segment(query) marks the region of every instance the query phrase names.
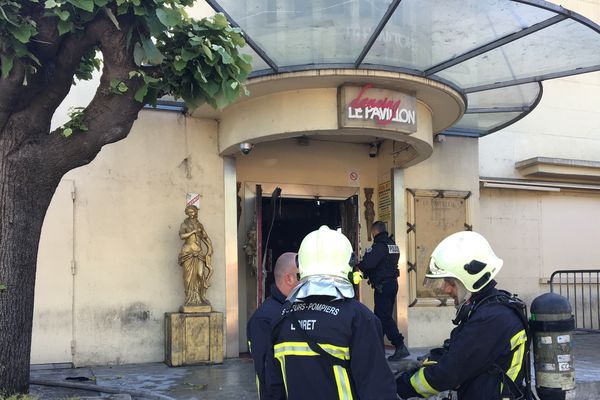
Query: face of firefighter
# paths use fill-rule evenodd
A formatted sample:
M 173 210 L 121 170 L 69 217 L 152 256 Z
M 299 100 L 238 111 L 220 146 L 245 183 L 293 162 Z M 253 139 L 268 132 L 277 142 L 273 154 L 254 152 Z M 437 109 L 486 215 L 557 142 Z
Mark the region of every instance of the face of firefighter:
M 461 305 L 471 297 L 472 293 L 468 291 L 464 285 L 458 280 L 453 278 L 444 278 L 443 281 L 442 291 L 446 294 L 453 298 L 455 306 Z
M 446 294 L 453 298 L 455 306 L 459 304 L 459 297 L 457 281 L 451 278 L 444 278 L 443 280 L 443 284 L 442 291 Z

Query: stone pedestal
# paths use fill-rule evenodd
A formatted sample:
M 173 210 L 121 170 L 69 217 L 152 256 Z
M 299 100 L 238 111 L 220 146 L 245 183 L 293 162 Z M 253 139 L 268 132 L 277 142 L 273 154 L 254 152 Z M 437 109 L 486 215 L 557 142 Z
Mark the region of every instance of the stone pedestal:
M 165 313 L 165 361 L 170 367 L 199 364 L 215 364 L 222 363 L 224 354 L 223 343 L 223 312 L 212 312 L 210 306 L 183 306 L 180 313 Z

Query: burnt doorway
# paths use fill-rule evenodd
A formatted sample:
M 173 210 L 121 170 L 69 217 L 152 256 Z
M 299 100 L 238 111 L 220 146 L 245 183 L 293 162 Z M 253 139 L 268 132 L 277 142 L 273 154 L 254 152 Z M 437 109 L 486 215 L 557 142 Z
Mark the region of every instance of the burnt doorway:
M 273 268 L 278 257 L 285 252 L 297 252 L 301 242 L 306 235 L 324 225 L 332 229 L 340 228 L 348 236 L 356 252 L 358 245 L 357 241 L 359 225 L 358 216 L 358 196 L 353 196 L 347 200 L 314 198 L 292 198 L 280 197 L 276 200 L 272 197 L 264 196 L 261 201 L 262 213 L 261 229 L 262 233 L 262 247 L 264 254 L 264 298 L 270 295 L 270 287 L 274 283 Z

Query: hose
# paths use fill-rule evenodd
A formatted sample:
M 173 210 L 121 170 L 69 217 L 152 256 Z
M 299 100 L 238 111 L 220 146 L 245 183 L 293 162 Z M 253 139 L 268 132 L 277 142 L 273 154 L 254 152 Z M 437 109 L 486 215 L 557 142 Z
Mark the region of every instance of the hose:
M 127 389 L 115 387 L 103 386 L 92 384 L 59 381 L 40 379 L 30 379 L 30 385 L 46 386 L 55 387 L 60 387 L 76 389 L 92 391 L 111 394 L 128 394 L 132 396 L 152 400 L 175 400 L 174 398 L 164 395 L 141 389 Z

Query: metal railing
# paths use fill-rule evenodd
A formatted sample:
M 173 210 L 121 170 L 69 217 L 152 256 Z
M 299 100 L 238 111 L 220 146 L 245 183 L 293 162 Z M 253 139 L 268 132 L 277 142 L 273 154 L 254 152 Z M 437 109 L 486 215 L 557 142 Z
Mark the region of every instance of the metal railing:
M 552 273 L 550 280 L 550 291 L 562 295 L 569 299 L 575 316 L 575 325 L 577 330 L 589 330 L 600 331 L 600 270 L 559 270 Z

